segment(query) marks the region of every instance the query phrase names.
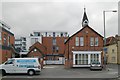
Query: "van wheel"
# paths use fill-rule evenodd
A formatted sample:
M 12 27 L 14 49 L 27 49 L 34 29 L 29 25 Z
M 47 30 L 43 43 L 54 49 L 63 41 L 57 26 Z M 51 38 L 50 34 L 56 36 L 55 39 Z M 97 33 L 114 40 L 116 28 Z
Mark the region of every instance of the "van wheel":
M 6 74 L 5 70 L 2 70 L 2 76 L 5 76 Z
M 35 74 L 34 70 L 29 70 L 28 73 L 28 75 L 33 76 Z

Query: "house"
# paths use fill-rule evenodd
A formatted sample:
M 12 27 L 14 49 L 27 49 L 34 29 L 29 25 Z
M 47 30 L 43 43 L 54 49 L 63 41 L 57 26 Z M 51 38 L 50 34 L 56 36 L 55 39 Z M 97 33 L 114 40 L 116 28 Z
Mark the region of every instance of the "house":
M 38 37 L 38 38 L 35 38 L 34 42 L 37 41 L 38 41 L 47 48 L 45 57 L 46 61 L 45 64 L 64 64 L 64 49 L 65 47 L 64 42 L 67 40 L 68 36 L 67 32 L 47 32 L 35 31 L 33 35 L 32 33 L 32 38 L 34 36 Z M 40 38 L 41 39 L 37 39 L 39 38 Z
M 74 34 L 70 37 L 69 37 L 65 43 L 65 68 L 78 67 L 87 67 L 91 66 L 89 64 L 93 61 L 99 61 L 101 64 L 103 61 L 103 53 L 102 55 L 103 47 L 103 36 L 102 36 L 88 25 L 89 21 L 87 17 L 86 11 L 84 7 L 84 13 L 82 21 L 82 29 L 81 29 Z
M 107 49 L 106 52 L 106 57 L 107 63 L 110 63 L 115 64 L 119 63 L 119 50 L 120 44 L 119 46 L 120 36 L 116 35 L 115 37 L 113 36 L 109 37 L 106 39 L 106 43 L 105 48 Z
M 29 48 L 29 52 L 27 53 L 27 57 L 35 57 L 39 58 L 39 61 L 43 67 L 43 59 L 45 59 L 45 56 L 47 48 L 45 46 L 38 42 L 37 42 L 35 43 Z
M 45 46 L 38 42 L 34 43 L 29 49 L 29 51 L 27 55 L 29 57 L 33 57 L 44 58 L 44 57 L 46 53 L 47 48 Z
M 106 54 L 106 57 L 107 63 L 117 63 L 117 44 L 116 44 L 117 42 L 116 38 L 112 36 L 110 38 L 109 36 L 106 40 L 106 46 L 105 46 L 107 50 L 105 54 Z
M 9 26 L 5 23 L 2 21 L 0 21 L 0 58 L 1 56 L 0 64 L 6 61 L 7 59 L 12 57 L 14 52 L 12 50 L 12 46 L 14 46 L 14 35 L 11 31 Z

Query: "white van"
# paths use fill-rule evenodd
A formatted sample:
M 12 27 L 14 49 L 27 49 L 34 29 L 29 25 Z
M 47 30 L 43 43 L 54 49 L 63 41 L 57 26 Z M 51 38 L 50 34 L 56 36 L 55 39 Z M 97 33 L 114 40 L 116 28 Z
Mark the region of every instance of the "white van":
M 41 67 L 39 63 L 38 58 L 10 58 L 12 59 L 7 59 L 9 60 L 4 63 L 0 65 L 0 70 L 2 70 L 2 75 L 5 75 L 7 73 L 27 73 L 28 75 L 32 75 L 37 74 L 41 72 Z

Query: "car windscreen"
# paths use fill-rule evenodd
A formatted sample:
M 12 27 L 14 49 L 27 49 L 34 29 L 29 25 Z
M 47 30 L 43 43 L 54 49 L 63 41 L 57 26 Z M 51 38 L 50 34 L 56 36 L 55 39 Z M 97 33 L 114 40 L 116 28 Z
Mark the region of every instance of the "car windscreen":
M 100 62 L 98 62 L 94 61 L 94 62 L 91 63 L 93 64 L 100 64 Z

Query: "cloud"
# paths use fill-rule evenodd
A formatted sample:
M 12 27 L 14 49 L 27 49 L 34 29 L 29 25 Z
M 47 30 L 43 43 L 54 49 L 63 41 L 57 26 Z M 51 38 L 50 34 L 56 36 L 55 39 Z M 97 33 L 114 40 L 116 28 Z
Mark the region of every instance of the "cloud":
M 73 2 L 60 2 L 52 1 L 47 2 L 43 1 L 44 2 L 6 2 L 2 3 L 2 12 L 3 20 L 10 25 L 12 30 L 16 36 L 20 35 L 23 36 L 27 36 L 35 30 L 42 31 L 66 31 L 70 33 L 68 34 L 72 34 L 80 29 L 81 29 L 81 23 L 83 15 L 83 12 L 84 4 L 87 10 L 87 15 L 90 22 L 89 23 L 90 27 L 91 27 L 103 35 L 103 10 L 117 9 L 117 2 L 97 2 L 93 3 L 87 2 L 89 3 Z M 105 15 L 108 17 L 106 23 L 111 28 L 112 28 L 114 24 L 114 30 L 109 32 L 107 29 L 108 32 L 107 35 L 113 35 L 117 33 L 118 25 L 115 24 L 118 24 L 117 17 L 117 15 L 111 14 L 109 15 Z

